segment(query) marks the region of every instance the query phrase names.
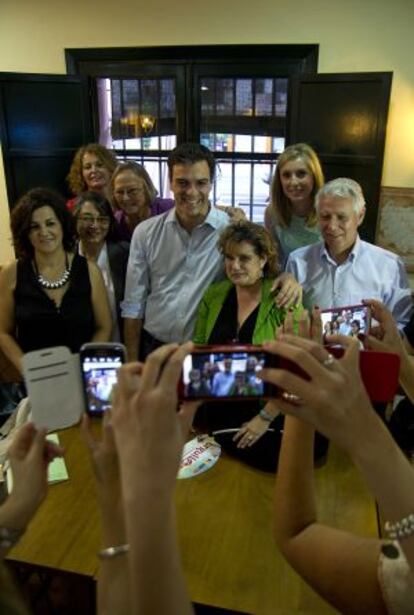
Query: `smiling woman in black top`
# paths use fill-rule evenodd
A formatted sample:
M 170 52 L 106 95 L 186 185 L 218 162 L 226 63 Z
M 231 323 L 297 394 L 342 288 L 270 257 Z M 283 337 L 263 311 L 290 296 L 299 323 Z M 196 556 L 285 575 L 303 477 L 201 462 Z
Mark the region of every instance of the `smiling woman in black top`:
M 72 352 L 78 352 L 83 343 L 93 341 L 108 341 L 112 325 L 107 296 L 100 271 L 94 263 L 88 263 L 83 257 L 73 254 L 74 240 L 73 220 L 62 198 L 48 189 L 36 188 L 24 195 L 11 212 L 11 227 L 17 260 L 4 267 L 0 274 L 0 347 L 8 358 L 21 373 L 21 360 L 24 352 L 60 345 L 68 346 Z

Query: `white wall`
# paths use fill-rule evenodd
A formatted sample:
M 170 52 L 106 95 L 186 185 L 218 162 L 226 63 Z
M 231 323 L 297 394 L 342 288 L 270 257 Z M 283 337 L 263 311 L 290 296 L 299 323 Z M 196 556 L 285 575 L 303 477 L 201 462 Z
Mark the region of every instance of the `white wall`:
M 414 46 L 413 42 L 414 6 L 413 0 L 336 0 L 299 0 L 289 3 L 278 0 L 212 0 L 202 2 L 198 0 L 156 0 L 149 2 L 126 0 L 91 2 L 87 3 L 83 0 L 0 0 L 0 71 L 65 73 L 64 49 L 80 47 L 151 46 L 169 45 L 318 43 L 320 47 L 319 72 L 394 71 L 382 185 L 414 187 Z M 12 255 L 8 240 L 8 211 L 3 170 L 0 164 L 0 263 Z

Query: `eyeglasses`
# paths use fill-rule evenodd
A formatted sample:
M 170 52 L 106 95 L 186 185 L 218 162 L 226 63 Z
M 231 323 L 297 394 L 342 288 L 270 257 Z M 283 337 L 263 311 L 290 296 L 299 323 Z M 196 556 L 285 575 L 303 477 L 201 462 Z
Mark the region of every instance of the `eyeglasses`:
M 140 188 L 126 189 L 123 190 L 119 189 L 114 191 L 114 196 L 117 198 L 121 198 L 125 196 L 129 198 L 133 198 L 144 193 L 144 189 L 145 188 L 141 187 Z
M 109 226 L 110 222 L 110 218 L 107 216 L 96 216 L 88 215 L 84 214 L 84 215 L 79 216 L 78 220 L 84 224 L 92 225 L 93 224 L 99 224 L 103 226 Z

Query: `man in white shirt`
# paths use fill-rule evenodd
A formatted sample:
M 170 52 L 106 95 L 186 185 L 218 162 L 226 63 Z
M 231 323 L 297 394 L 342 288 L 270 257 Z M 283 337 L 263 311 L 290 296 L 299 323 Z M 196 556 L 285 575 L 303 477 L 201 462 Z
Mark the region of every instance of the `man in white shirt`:
M 382 301 L 389 308 L 400 327 L 404 326 L 408 321 L 413 308 L 410 289 L 404 265 L 400 258 L 393 253 L 361 240 L 358 234 L 358 228 L 364 219 L 365 211 L 365 202 L 361 188 L 356 181 L 346 178 L 339 178 L 325 184 L 318 192 L 314 200 L 323 241 L 294 251 L 288 259 L 286 270 L 292 273 L 303 287 L 305 308 L 311 309 L 314 305 L 324 309 L 349 306 L 359 304 L 365 299 L 373 298 Z
M 196 143 L 183 143 L 169 153 L 168 162 L 171 189 L 175 199 L 175 207 L 170 211 L 146 220 L 136 227 L 132 239 L 126 281 L 125 297 L 122 303 L 122 315 L 124 319 L 124 335 L 130 361 L 136 360 L 141 347 L 140 358 L 144 359 L 146 355 L 162 343 L 187 341 L 191 338 L 199 302 L 210 284 L 224 277 L 223 260 L 216 246 L 220 232 L 229 222 L 228 214 L 210 205 L 209 197 L 215 173 L 215 158 L 208 148 Z M 278 296 L 283 295 L 289 304 L 298 296 L 298 286 L 291 276 L 280 278 L 281 291 Z

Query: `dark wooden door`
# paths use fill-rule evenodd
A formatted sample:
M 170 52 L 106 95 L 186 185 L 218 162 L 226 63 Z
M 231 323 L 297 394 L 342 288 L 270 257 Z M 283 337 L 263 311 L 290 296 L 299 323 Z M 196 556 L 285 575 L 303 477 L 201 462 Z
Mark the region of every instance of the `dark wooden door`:
M 93 140 L 92 118 L 87 78 L 78 76 L 48 75 L 13 73 L 0 73 L 0 129 L 8 196 L 10 207 L 28 189 L 38 186 L 49 186 L 68 196 L 68 191 L 65 179 L 68 173 L 73 156 L 78 147 Z
M 289 107 L 290 117 L 288 139 L 289 143 L 305 142 L 314 147 L 320 157 L 327 181 L 338 177 L 350 177 L 359 182 L 363 189 L 367 206 L 366 216 L 360 230 L 361 236 L 369 241 L 374 242 L 380 191 L 389 101 L 392 78 L 392 73 L 352 73 L 343 74 L 296 75 L 292 77 Z

